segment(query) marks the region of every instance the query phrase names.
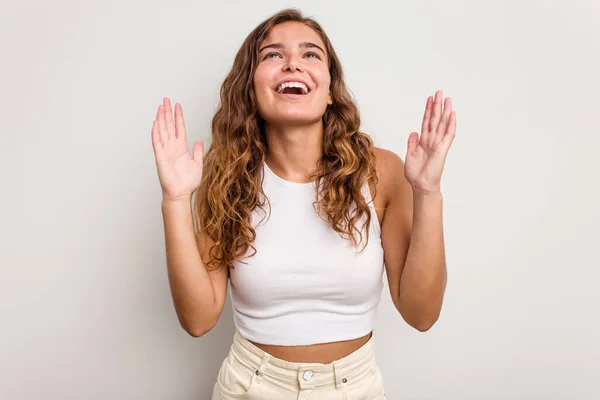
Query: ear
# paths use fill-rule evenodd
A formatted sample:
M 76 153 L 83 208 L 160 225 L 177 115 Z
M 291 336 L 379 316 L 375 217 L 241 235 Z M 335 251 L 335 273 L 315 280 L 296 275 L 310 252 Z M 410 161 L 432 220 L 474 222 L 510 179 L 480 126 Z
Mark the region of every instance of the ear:
M 333 99 L 332 101 L 331 93 L 329 93 L 328 104 L 331 105 L 333 104 Z

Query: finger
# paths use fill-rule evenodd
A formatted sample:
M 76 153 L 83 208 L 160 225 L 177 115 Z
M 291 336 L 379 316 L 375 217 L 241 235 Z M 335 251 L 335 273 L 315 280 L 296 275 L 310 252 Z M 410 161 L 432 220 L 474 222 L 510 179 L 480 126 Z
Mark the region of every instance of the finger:
M 450 114 L 448 128 L 446 133 L 443 138 L 443 143 L 448 147 L 450 146 L 454 139 L 456 131 L 456 113 L 455 111 Z
M 163 113 L 162 109 L 162 105 L 160 105 L 157 112 L 157 117 L 156 117 L 159 133 L 159 138 L 160 136 L 162 146 L 166 146 L 165 145 L 168 140 L 168 133 L 165 126 L 164 121 Z
M 409 135 L 408 139 L 407 148 L 407 154 L 411 154 L 412 153 L 417 149 L 419 140 L 419 136 L 417 132 L 413 132 Z
M 445 101 L 444 110 L 440 123 L 437 130 L 436 140 L 441 140 L 444 136 L 447 130 L 448 126 L 449 117 L 452 111 L 451 97 L 447 97 Z
M 194 143 L 193 148 L 193 160 L 198 163 L 198 164 L 203 165 L 203 161 L 204 145 L 202 141 L 198 141 Z
M 435 94 L 434 101 L 432 108 L 432 114 L 430 122 L 429 130 L 431 133 L 435 133 L 439 124 L 441 113 L 441 91 L 437 91 Z M 431 137 L 430 140 L 431 143 Z
M 165 108 L 162 104 L 158 107 L 159 109 L 158 113 L 159 111 L 160 116 L 158 120 L 158 124 L 160 127 L 160 135 L 163 137 L 165 144 L 170 140 L 172 139 L 168 129 L 167 130 L 167 125 L 165 122 Z
M 175 110 L 175 124 L 178 138 L 183 139 L 181 140 L 186 141 L 186 132 L 181 103 L 176 103 Z
M 429 95 L 426 102 L 426 106 L 422 123 L 421 134 L 421 140 L 427 140 L 429 132 L 429 127 L 431 115 L 432 99 L 431 95 L 430 97 Z
M 153 123 L 152 132 L 152 144 L 155 152 L 157 152 L 161 149 L 162 149 L 163 145 L 161 141 L 158 124 L 159 123 L 155 120 Z
M 173 117 L 173 111 L 171 105 L 170 99 L 166 96 L 163 100 L 164 107 L 165 113 L 165 122 L 167 129 L 169 133 L 169 137 L 176 139 L 177 137 L 176 129 L 175 129 Z

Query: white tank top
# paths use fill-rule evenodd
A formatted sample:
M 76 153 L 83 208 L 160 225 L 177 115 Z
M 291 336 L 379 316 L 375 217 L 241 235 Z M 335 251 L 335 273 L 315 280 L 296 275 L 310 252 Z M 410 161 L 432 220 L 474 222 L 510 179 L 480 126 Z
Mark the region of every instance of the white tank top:
M 371 225 L 369 241 L 363 252 L 359 253 L 364 244 L 360 242 L 358 248 L 354 248 L 349 240 L 341 237 L 328 223 L 317 215 L 312 204 L 316 198 L 316 183 L 295 183 L 287 181 L 276 175 L 265 163 L 263 189 L 271 203 L 271 215 L 267 203 L 264 211 L 257 207 L 252 213 L 252 222 L 256 232 L 255 246 L 257 253 L 251 257 L 252 249 L 241 259 L 245 264 L 236 260 L 230 272 L 231 294 L 235 326 L 242 336 L 249 340 L 264 344 L 281 345 L 306 345 L 354 339 L 368 334 L 372 329 L 383 286 L 384 264 L 380 225 L 372 203 L 368 182 L 362 190 L 371 212 Z M 356 227 L 360 230 L 366 219 L 364 215 Z M 362 238 L 366 241 L 366 230 Z M 355 232 L 357 241 L 361 238 Z

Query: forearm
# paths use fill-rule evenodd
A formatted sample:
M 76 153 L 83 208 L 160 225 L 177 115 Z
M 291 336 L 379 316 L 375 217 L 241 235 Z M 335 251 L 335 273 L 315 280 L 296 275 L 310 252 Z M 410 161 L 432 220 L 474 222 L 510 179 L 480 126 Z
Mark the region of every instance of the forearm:
M 191 199 L 173 201 L 163 201 L 161 205 L 164 224 L 168 276 L 171 293 L 178 318 L 182 327 L 190 333 L 203 332 L 210 330 L 215 324 L 218 317 L 214 288 L 209 274 L 202 261 L 195 237 L 191 208 Z
M 410 243 L 405 264 L 400 279 L 399 302 L 399 308 L 405 320 L 418 329 L 423 331 L 429 329 L 439 317 L 446 285 L 447 274 L 446 269 L 442 218 L 443 198 L 441 193 L 425 194 L 414 192 L 413 197 L 413 223 Z

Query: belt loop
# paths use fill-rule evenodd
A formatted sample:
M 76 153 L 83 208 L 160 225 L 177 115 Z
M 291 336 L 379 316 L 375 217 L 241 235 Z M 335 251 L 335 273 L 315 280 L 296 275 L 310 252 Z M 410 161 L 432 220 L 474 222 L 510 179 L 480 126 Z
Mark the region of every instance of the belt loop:
M 343 372 L 343 368 L 341 368 L 336 359 L 333 363 L 333 369 L 335 381 L 335 388 L 339 390 L 342 386 L 342 380 L 345 376 L 342 376 Z
M 266 352 L 263 356 L 262 360 L 258 368 L 255 372 L 256 377 L 256 381 L 259 383 L 262 381 L 265 371 L 268 365 L 270 359 L 270 355 Z

